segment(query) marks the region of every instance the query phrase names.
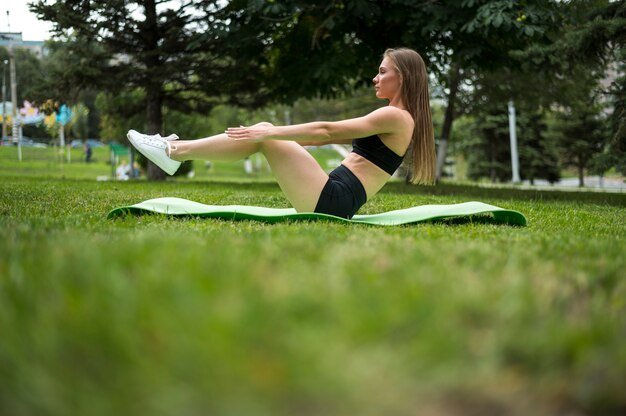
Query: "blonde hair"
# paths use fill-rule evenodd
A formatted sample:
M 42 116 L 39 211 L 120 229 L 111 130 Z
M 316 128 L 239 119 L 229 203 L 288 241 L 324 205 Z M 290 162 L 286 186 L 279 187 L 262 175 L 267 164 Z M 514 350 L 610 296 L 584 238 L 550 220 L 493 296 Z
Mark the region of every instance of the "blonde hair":
M 415 123 L 409 148 L 411 156 L 407 161 L 410 168 L 410 181 L 414 184 L 433 184 L 435 180 L 436 161 L 434 135 L 431 111 L 429 102 L 428 77 L 424 61 L 416 51 L 406 48 L 398 48 L 396 49 L 388 49 L 384 52 L 383 56 L 391 60 L 399 74 L 401 79 L 401 97 L 404 105 L 413 118 Z

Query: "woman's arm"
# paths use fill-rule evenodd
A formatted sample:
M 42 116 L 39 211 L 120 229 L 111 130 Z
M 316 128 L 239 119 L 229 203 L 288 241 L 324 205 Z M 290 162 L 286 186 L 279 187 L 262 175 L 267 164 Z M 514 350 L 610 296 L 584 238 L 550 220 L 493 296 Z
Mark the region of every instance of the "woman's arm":
M 376 110 L 365 116 L 351 119 L 333 122 L 315 122 L 285 126 L 278 126 L 262 125 L 247 127 L 229 128 L 225 131 L 229 137 L 236 140 L 260 141 L 265 140 L 290 140 L 303 143 L 316 142 L 320 144 L 337 142 L 355 138 L 365 137 L 376 134 L 395 133 L 402 131 L 404 127 L 405 117 L 400 109 L 388 106 Z
M 345 140 L 324 141 L 297 141 L 303 146 L 321 146 L 329 144 L 334 144 L 349 145 L 352 143 L 352 139 L 343 139 Z

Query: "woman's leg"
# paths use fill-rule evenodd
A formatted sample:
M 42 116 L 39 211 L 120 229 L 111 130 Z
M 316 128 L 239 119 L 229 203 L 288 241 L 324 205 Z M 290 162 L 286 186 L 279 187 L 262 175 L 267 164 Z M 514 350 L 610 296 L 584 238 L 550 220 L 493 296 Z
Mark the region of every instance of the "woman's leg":
M 238 141 L 228 138 L 225 133 L 210 137 L 196 140 L 179 140 L 171 142 L 171 158 L 178 161 L 202 159 L 228 161 L 240 160 L 257 152 L 261 152 L 266 158 L 282 190 L 294 208 L 300 212 L 312 212 L 315 208 L 322 190 L 328 179 L 328 176 L 313 157 L 297 142 L 271 140 L 263 142 L 250 142 Z
M 261 151 L 268 161 L 281 188 L 295 209 L 299 212 L 313 212 L 316 206 L 323 188 L 328 180 L 328 175 L 308 151 L 297 142 L 271 140 L 261 143 Z
M 171 141 L 171 150 L 170 157 L 175 160 L 181 161 L 190 160 L 208 160 L 235 161 L 243 159 L 259 151 L 261 143 L 245 142 L 234 141 L 225 134 L 220 134 L 215 136 L 194 140 L 181 140 Z

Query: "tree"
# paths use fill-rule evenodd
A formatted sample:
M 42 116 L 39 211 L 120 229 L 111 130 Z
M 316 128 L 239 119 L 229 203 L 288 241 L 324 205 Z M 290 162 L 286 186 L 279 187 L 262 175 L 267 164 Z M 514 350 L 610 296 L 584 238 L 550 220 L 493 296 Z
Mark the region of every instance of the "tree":
M 556 123 L 554 127 L 560 139 L 559 144 L 564 163 L 570 165 L 574 166 L 577 170 L 579 181 L 579 186 L 584 186 L 584 171 L 593 159 L 602 152 L 607 142 L 607 136 L 604 126 L 606 122 L 599 117 L 599 112 L 591 108 L 586 107 L 584 108 L 575 108 L 569 111 L 559 114 Z
M 144 95 L 141 107 L 145 110 L 146 131 L 151 134 L 163 132 L 163 107 L 183 111 L 207 111 L 226 97 L 232 103 L 255 104 L 265 101 L 265 95 L 257 90 L 255 76 L 259 71 L 260 61 L 250 60 L 245 62 L 246 71 L 235 70 L 244 66 L 235 53 L 236 45 L 224 44 L 221 34 L 226 32 L 226 24 L 221 15 L 223 2 L 215 0 L 182 3 L 153 0 L 126 1 L 122 0 L 82 0 L 60 1 L 50 4 L 42 0 L 38 0 L 29 7 L 39 18 L 53 23 L 55 36 L 66 43 L 66 54 L 59 58 L 58 72 L 59 83 L 68 84 L 68 92 L 97 87 L 114 94 L 138 88 Z M 147 172 L 150 179 L 163 179 L 166 175 L 151 163 Z M 257 45 L 257 39 L 247 39 L 247 45 Z M 133 109 L 129 109 L 128 117 L 133 115 Z
M 275 101 L 290 105 L 299 98 L 332 97 L 366 83 L 370 84 L 384 49 L 382 41 L 373 34 L 384 36 L 381 30 L 372 31 L 385 8 L 386 15 L 397 13 L 399 5 L 389 1 L 338 0 L 322 1 L 298 0 L 262 1 L 232 0 L 224 9 L 224 18 L 230 21 L 225 43 L 238 44 L 254 37 L 260 40 L 259 48 L 240 48 L 239 53 L 243 60 L 257 60 L 261 54 L 265 63 L 257 75 L 260 82 Z M 367 32 L 368 43 L 358 36 Z
M 100 136 L 106 141 L 111 141 L 124 136 L 129 129 L 146 124 L 146 114 L 143 110 L 145 103 L 145 92 L 138 88 L 134 88 L 114 94 L 110 92 L 101 92 L 96 96 L 95 105 L 101 115 L 100 120 Z
M 502 108 L 490 107 L 474 115 L 474 121 L 471 125 L 474 134 L 461 144 L 460 150 L 469 163 L 468 176 L 473 179 L 488 177 L 492 182 L 509 181 L 512 176 L 508 118 L 506 107 Z M 546 134 L 546 115 L 541 111 L 534 111 L 522 107 L 517 115 L 520 173 L 521 179 L 527 179 L 532 183 L 537 179 L 545 179 L 551 182 L 556 182 L 560 177 L 560 168 L 556 138 Z
M 546 179 L 552 183 L 560 178 L 558 150 L 555 137 L 546 134 L 547 120 L 556 97 L 561 97 L 563 91 L 570 89 L 573 83 L 569 80 L 555 80 L 540 76 L 531 71 L 519 70 L 513 71 L 507 67 L 486 71 L 472 71 L 467 75 L 473 87 L 465 104 L 466 112 L 473 117 L 475 137 L 469 138 L 469 143 L 462 145 L 463 153 L 469 164 L 469 173 L 472 178 L 487 177 L 494 181 L 507 181 L 511 179 L 511 156 L 507 102 L 512 99 L 515 103 L 517 117 L 517 136 L 521 178 L 532 182 L 536 179 Z
M 446 89 L 447 108 L 439 139 L 437 173 L 437 177 L 441 178 L 443 166 L 447 152 L 447 146 L 456 112 L 457 98 L 462 79 L 470 79 L 467 74 L 485 72 L 489 73 L 497 69 L 507 68 L 514 73 L 519 65 L 510 55 L 510 51 L 523 49 L 527 44 L 548 42 L 559 18 L 554 3 L 542 1 L 480 1 L 468 0 L 460 2 L 447 2 L 444 8 L 438 1 L 418 12 L 426 14 L 423 19 L 429 23 L 421 31 L 428 31 L 431 41 L 438 45 L 439 57 L 439 65 L 448 71 L 439 71 L 442 76 L 440 80 Z
M 547 134 L 547 115 L 545 111 L 540 110 L 535 112 L 521 113 L 517 120 L 519 128 L 520 160 L 520 174 L 523 179 L 528 179 L 531 185 L 537 179 L 544 179 L 551 183 L 557 182 L 561 177 L 561 166 L 559 160 L 558 143 Z
M 615 51 L 616 56 L 614 77 L 608 90 L 609 100 L 612 106 L 612 110 L 608 120 L 609 130 L 612 137 L 608 152 L 611 154 L 612 166 L 614 166 L 624 175 L 626 175 L 626 62 L 626 48 L 623 47 Z
M 626 2 L 622 0 L 618 1 L 600 0 L 576 0 L 562 3 L 567 18 L 563 23 L 564 29 L 560 37 L 556 38 L 554 42 L 548 45 L 533 45 L 523 51 L 514 54 L 525 61 L 525 65 L 538 72 L 563 78 L 571 76 L 574 69 L 582 64 L 589 71 L 605 75 L 610 85 L 603 91 L 612 107 L 612 111 L 607 123 L 610 128 L 611 143 L 609 151 L 613 164 L 626 175 L 626 84 L 624 59 L 626 55 Z M 606 159 L 598 165 L 605 166 Z
M 70 123 L 68 123 L 68 138 L 74 138 L 84 140 L 89 139 L 89 110 L 85 104 L 80 102 L 71 107 L 72 115 L 72 119 Z

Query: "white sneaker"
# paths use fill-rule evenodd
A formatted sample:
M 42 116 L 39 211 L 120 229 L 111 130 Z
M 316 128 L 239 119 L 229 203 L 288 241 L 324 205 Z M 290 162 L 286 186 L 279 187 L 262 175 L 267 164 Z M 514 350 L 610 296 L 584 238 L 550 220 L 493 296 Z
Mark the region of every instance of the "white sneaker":
M 127 137 L 132 145 L 142 154 L 154 163 L 160 168 L 170 175 L 174 174 L 181 164 L 181 162 L 173 160 L 169 156 L 171 146 L 169 141 L 178 139 L 178 136 L 172 135 L 162 138 L 159 134 L 151 135 L 142 134 L 134 130 L 128 130 Z
M 161 138 L 167 141 L 174 141 L 179 139 L 179 136 L 175 134 L 170 134 L 169 136 L 163 137 Z M 156 136 L 161 137 L 158 133 Z

